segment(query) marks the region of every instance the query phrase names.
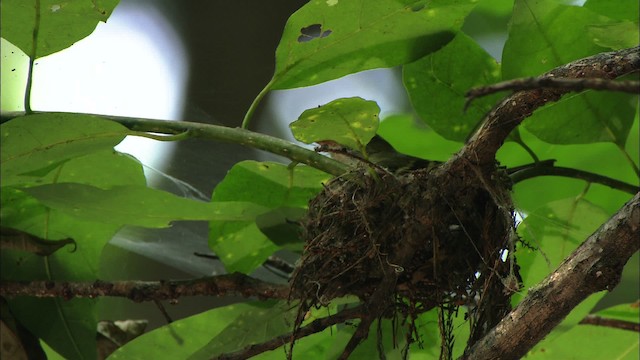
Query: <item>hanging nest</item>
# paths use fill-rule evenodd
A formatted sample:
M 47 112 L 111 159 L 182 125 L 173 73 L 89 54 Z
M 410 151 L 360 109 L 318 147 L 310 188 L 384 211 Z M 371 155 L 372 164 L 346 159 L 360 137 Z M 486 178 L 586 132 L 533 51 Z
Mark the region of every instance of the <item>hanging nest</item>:
M 445 304 L 465 304 L 483 291 L 492 291 L 497 295 L 506 294 L 503 280 L 513 273 L 514 268 L 500 257 L 514 239 L 514 225 L 508 183 L 494 170 L 488 178 L 472 167 L 467 166 L 454 169 L 417 170 L 400 176 L 380 171 L 374 176 L 356 172 L 332 180 L 319 195 L 310 202 L 308 214 L 303 221 L 304 237 L 306 241 L 304 252 L 291 280 L 291 298 L 301 299 L 301 312 L 305 312 L 313 306 L 326 305 L 331 299 L 354 294 L 366 304 L 383 282 L 393 274 L 393 287 L 385 300 L 384 306 L 372 308 L 370 316 L 377 318 L 394 316 L 396 310 L 405 312 L 406 304 L 415 304 L 412 315 Z M 488 314 L 486 322 L 493 322 L 501 314 Z

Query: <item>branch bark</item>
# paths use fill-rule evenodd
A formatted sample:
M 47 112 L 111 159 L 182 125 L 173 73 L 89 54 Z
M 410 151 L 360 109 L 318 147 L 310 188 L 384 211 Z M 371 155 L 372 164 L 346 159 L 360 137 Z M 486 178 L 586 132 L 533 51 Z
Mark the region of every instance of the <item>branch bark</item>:
M 566 78 L 558 78 L 546 76 L 538 77 L 523 78 L 510 80 L 482 87 L 471 89 L 466 95 L 467 99 L 466 108 L 473 99 L 506 90 L 525 90 L 547 88 L 559 88 L 574 91 L 581 91 L 589 89 L 625 92 L 630 93 L 640 93 L 640 82 L 636 81 L 616 81 L 597 78 L 582 78 L 578 79 Z
M 640 193 L 637 194 L 593 234 L 577 249 L 552 273 L 536 287 L 529 290 L 528 296 L 495 327 L 484 337 L 466 351 L 462 359 L 517 359 L 523 356 L 565 318 L 573 308 L 591 294 L 604 290 L 612 290 L 619 282 L 623 268 L 630 257 L 640 249 L 638 238 L 640 231 Z
M 515 172 L 509 175 L 514 184 L 534 177 L 543 176 L 559 176 L 583 180 L 592 183 L 598 183 L 605 186 L 632 194 L 635 194 L 639 189 L 637 186 L 620 181 L 616 179 L 593 173 L 576 169 L 563 167 L 557 167 L 552 164 L 550 165 L 532 166 Z
M 496 153 L 509 135 L 523 120 L 531 115 L 533 111 L 549 102 L 556 101 L 571 90 L 559 88 L 545 88 L 519 91 L 506 98 L 489 113 L 480 128 L 463 148 L 450 162 L 463 161 L 471 161 L 483 168 L 493 166 Z M 578 60 L 552 70 L 542 76 L 546 77 L 569 78 L 589 78 L 612 79 L 634 72 L 640 71 L 640 47 L 636 47 L 618 51 L 599 54 Z
M 289 295 L 289 286 L 269 283 L 253 278 L 241 273 L 234 273 L 190 280 L 172 281 L 130 281 L 108 282 L 98 280 L 94 282 L 65 282 L 43 281 L 0 281 L 0 296 L 6 297 L 23 296 L 48 297 L 60 297 L 68 300 L 77 297 L 84 297 L 93 298 L 102 296 L 121 297 L 127 298 L 135 302 L 166 300 L 174 300 L 180 297 L 201 295 L 214 296 L 232 296 L 255 297 L 262 299 L 287 299 Z

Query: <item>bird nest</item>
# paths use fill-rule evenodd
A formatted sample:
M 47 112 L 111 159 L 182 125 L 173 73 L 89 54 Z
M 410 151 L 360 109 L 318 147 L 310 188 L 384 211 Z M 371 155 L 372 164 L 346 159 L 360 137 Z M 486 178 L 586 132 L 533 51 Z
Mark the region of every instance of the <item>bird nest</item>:
M 366 303 L 389 275 L 394 277 L 392 292 L 380 313 L 370 315 L 378 318 L 390 316 L 407 303 L 416 305 L 413 312 L 421 312 L 446 303 L 466 303 L 484 289 L 496 289 L 499 294 L 504 288 L 502 280 L 513 273 L 513 267 L 502 256 L 513 240 L 514 226 L 508 186 L 495 171 L 488 181 L 470 166 L 453 171 L 440 168 L 430 171 L 418 170 L 399 176 L 379 171 L 374 177 L 357 172 L 330 181 L 321 193 L 310 202 L 308 214 L 303 221 L 304 236 L 306 244 L 301 260 L 291 279 L 291 297 L 302 300 L 301 310 L 306 311 L 312 306 L 326 305 L 332 299 L 353 294 Z

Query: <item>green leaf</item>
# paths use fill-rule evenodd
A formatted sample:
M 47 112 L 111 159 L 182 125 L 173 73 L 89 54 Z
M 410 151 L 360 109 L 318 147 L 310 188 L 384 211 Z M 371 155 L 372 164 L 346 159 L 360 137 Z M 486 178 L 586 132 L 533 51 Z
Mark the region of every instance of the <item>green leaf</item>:
M 552 202 L 528 215 L 518 228 L 519 235 L 529 244 L 540 249 L 534 250 L 522 248 L 516 254 L 525 289 L 531 287 L 538 283 L 559 266 L 562 261 L 572 252 L 602 224 L 608 219 L 609 215 L 600 208 L 586 201 L 572 198 Z M 557 336 L 567 331 L 579 323 L 607 292 L 600 292 L 590 296 L 570 313 L 549 337 Z M 512 301 L 516 302 L 522 299 L 526 294 L 521 294 L 513 297 Z
M 130 131 L 120 124 L 90 115 L 76 114 L 52 113 L 32 115 L 16 118 L 0 126 L 1 145 L 0 162 L 0 175 L 4 186 L 34 181 L 67 160 L 94 152 L 113 149 Z
M 597 312 L 598 316 L 609 319 L 620 320 L 629 322 L 636 323 L 640 322 L 640 307 L 638 302 L 628 304 L 624 304 L 613 306 Z
M 574 250 L 604 222 L 609 219 L 609 215 L 600 208 L 586 201 L 570 198 L 551 202 L 529 214 L 525 214 L 526 218 L 518 227 L 519 235 L 528 243 L 541 249 L 538 250 L 519 249 L 517 255 L 525 286 L 532 286 L 538 283 L 552 271 Z
M 187 355 L 195 352 L 204 346 L 214 337 L 221 333 L 227 326 L 235 321 L 238 317 L 247 312 L 254 310 L 255 306 L 249 303 L 241 303 L 221 307 L 179 320 L 156 329 L 133 340 L 117 350 L 108 358 L 112 360 L 135 360 L 158 359 L 184 359 Z
M 587 0 L 582 6 L 596 13 L 613 19 L 622 20 L 629 20 L 637 23 L 639 19 L 640 9 L 640 3 L 635 0 L 618 0 L 614 1 L 608 0 Z
M 298 309 L 285 301 L 275 302 L 270 301 L 265 303 L 257 304 L 248 309 L 235 318 L 233 322 L 227 322 L 228 326 L 214 337 L 211 341 L 189 357 L 190 360 L 209 359 L 230 352 L 239 350 L 253 344 L 257 344 L 291 331 Z
M 496 94 L 478 99 L 472 103 L 468 109 L 464 112 L 465 96 L 466 92 L 472 88 L 493 83 L 500 81 L 500 65 L 472 39 L 463 33 L 459 33 L 454 40 L 440 50 L 425 57 L 416 62 L 403 66 L 403 81 L 416 112 L 431 128 L 446 139 L 461 142 L 465 141 L 471 132 L 502 95 Z
M 117 231 L 117 227 L 94 222 L 79 221 L 60 212 L 48 210 L 33 198 L 15 189 L 2 187 L 2 208 L 0 215 L 3 225 L 29 232 L 37 236 L 53 239 L 72 238 L 77 242 L 77 249 L 74 253 L 63 249 L 46 258 L 25 252 L 4 250 L 0 254 L 0 267 L 3 279 L 20 280 L 63 280 L 92 281 L 96 279 L 101 249 Z M 26 297 L 8 300 L 13 313 L 31 332 L 45 341 L 54 349 L 68 359 L 94 359 L 96 350 L 95 337 L 97 322 L 95 311 L 96 300 L 86 299 L 76 299 L 68 301 L 61 299 L 40 299 L 32 297 Z
M 378 117 L 380 109 L 376 102 L 365 100 L 359 97 L 352 98 L 341 98 L 316 108 L 305 110 L 296 121 L 290 124 L 293 135 L 298 140 L 307 144 L 320 141 L 331 140 L 362 153 L 366 145 L 376 133 L 379 121 Z
M 623 147 L 627 138 L 632 125 L 635 112 L 634 103 L 634 97 L 637 101 L 637 96 L 608 92 L 589 91 L 576 96 L 566 96 L 557 102 L 551 103 L 535 111 L 533 115 L 524 122 L 526 129 L 544 141 L 554 144 L 583 144 L 597 142 L 611 142 Z
M 502 75 L 504 79 L 521 77 L 538 76 L 553 68 L 584 57 L 608 50 L 595 44 L 587 34 L 590 28 L 612 24 L 613 20 L 581 7 L 562 5 L 553 0 L 526 1 L 516 0 L 509 30 L 509 36 L 503 51 Z M 633 119 L 635 99 L 634 95 L 626 95 L 588 91 L 579 95 L 569 95 L 536 111 L 523 125 L 541 140 L 557 144 L 588 143 L 608 141 L 623 147 Z
M 267 236 L 269 240 L 280 247 L 295 251 L 302 252 L 304 244 L 300 236 L 301 232 L 301 228 L 298 222 L 306 213 L 306 209 L 293 207 L 279 207 L 256 217 L 255 222 L 260 231 Z
M 322 183 L 328 181 L 329 175 L 320 171 L 307 166 L 288 167 L 281 164 L 269 162 L 243 161 L 235 165 L 218 185 L 214 191 L 212 199 L 214 204 L 231 201 L 250 202 L 266 208 L 261 215 L 268 214 L 270 209 L 289 208 L 306 209 L 309 200 L 317 194 L 322 188 Z M 256 223 L 258 219 L 257 213 L 254 218 L 240 221 L 214 221 L 210 222 L 209 245 L 219 255 L 228 272 L 239 271 L 248 273 L 264 262 L 266 258 L 280 248 L 262 232 Z M 264 225 L 264 217 L 259 221 Z M 291 239 L 285 241 L 290 243 Z
M 548 337 L 531 350 L 525 359 L 605 359 L 632 360 L 637 359 L 640 345 L 640 340 L 636 332 L 600 326 L 582 324 L 574 327 L 570 330 L 556 337 Z M 638 323 L 639 313 L 637 303 L 620 305 L 600 311 L 596 314 L 605 318 L 616 319 Z
M 455 31 L 460 28 L 466 15 L 472 10 L 475 1 L 467 0 L 405 0 L 399 1 L 389 0 L 367 1 L 313 0 L 304 6 L 291 16 L 286 24 L 282 38 L 276 51 L 276 69 L 271 84 L 271 89 L 285 89 L 312 85 L 341 77 L 348 74 L 370 69 L 396 66 L 410 62 L 438 49 L 452 39 Z
M 82 0 L 70 1 L 42 0 L 3 0 L 0 5 L 2 37 L 14 44 L 31 57 L 34 44 L 34 30 L 37 30 L 35 58 L 43 57 L 66 48 L 92 33 L 100 21 L 105 22 L 120 0 Z
M 461 148 L 461 144 L 446 139 L 417 120 L 412 115 L 406 114 L 396 114 L 385 118 L 381 123 L 378 130 L 378 134 L 391 144 L 396 150 L 404 154 L 413 156 L 429 160 L 446 161 Z
M 406 345 L 406 324 L 402 323 L 393 323 L 393 320 L 385 319 L 380 319 L 381 324 L 374 322 L 370 327 L 368 336 L 353 352 L 350 358 L 359 359 L 370 359 L 383 358 L 393 360 L 399 360 L 403 359 L 402 352 Z M 330 359 L 337 359 L 344 350 L 344 348 L 353 335 L 356 329 L 355 327 L 345 326 L 339 328 L 339 330 L 332 340 L 333 345 L 329 351 L 325 358 Z M 378 347 L 378 337 L 376 334 L 378 330 L 378 326 L 381 326 L 382 332 L 382 345 L 384 349 L 384 357 L 379 356 Z
M 588 27 L 588 33 L 589 35 L 597 45 L 615 50 L 632 47 L 638 45 L 638 40 L 640 37 L 640 31 L 638 28 L 638 22 L 622 21 L 617 23 L 602 25 L 595 25 Z
M 130 225 L 157 228 L 169 226 L 171 221 L 184 220 L 235 220 L 252 219 L 258 214 L 264 211 L 263 207 L 248 203 L 224 202 L 213 204 L 179 197 L 170 193 L 141 186 L 116 186 L 109 189 L 102 189 L 89 185 L 73 183 L 57 183 L 23 189 L 29 194 L 48 207 L 61 211 L 78 218 L 118 225 Z

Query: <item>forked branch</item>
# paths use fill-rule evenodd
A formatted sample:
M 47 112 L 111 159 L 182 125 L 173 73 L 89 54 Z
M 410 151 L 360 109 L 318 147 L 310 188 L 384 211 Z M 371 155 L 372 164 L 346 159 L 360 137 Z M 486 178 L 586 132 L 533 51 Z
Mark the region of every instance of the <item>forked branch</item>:
M 550 102 L 557 101 L 565 94 L 575 89 L 559 88 L 547 88 L 518 91 L 505 99 L 488 114 L 480 128 L 452 161 L 470 161 L 482 167 L 488 167 L 493 166 L 496 153 L 509 135 L 523 120 L 531 115 L 533 111 Z M 599 54 L 572 62 L 554 69 L 542 76 L 546 78 L 550 77 L 570 79 L 589 78 L 606 79 L 614 79 L 630 73 L 640 71 L 640 47 L 636 47 L 618 51 Z

